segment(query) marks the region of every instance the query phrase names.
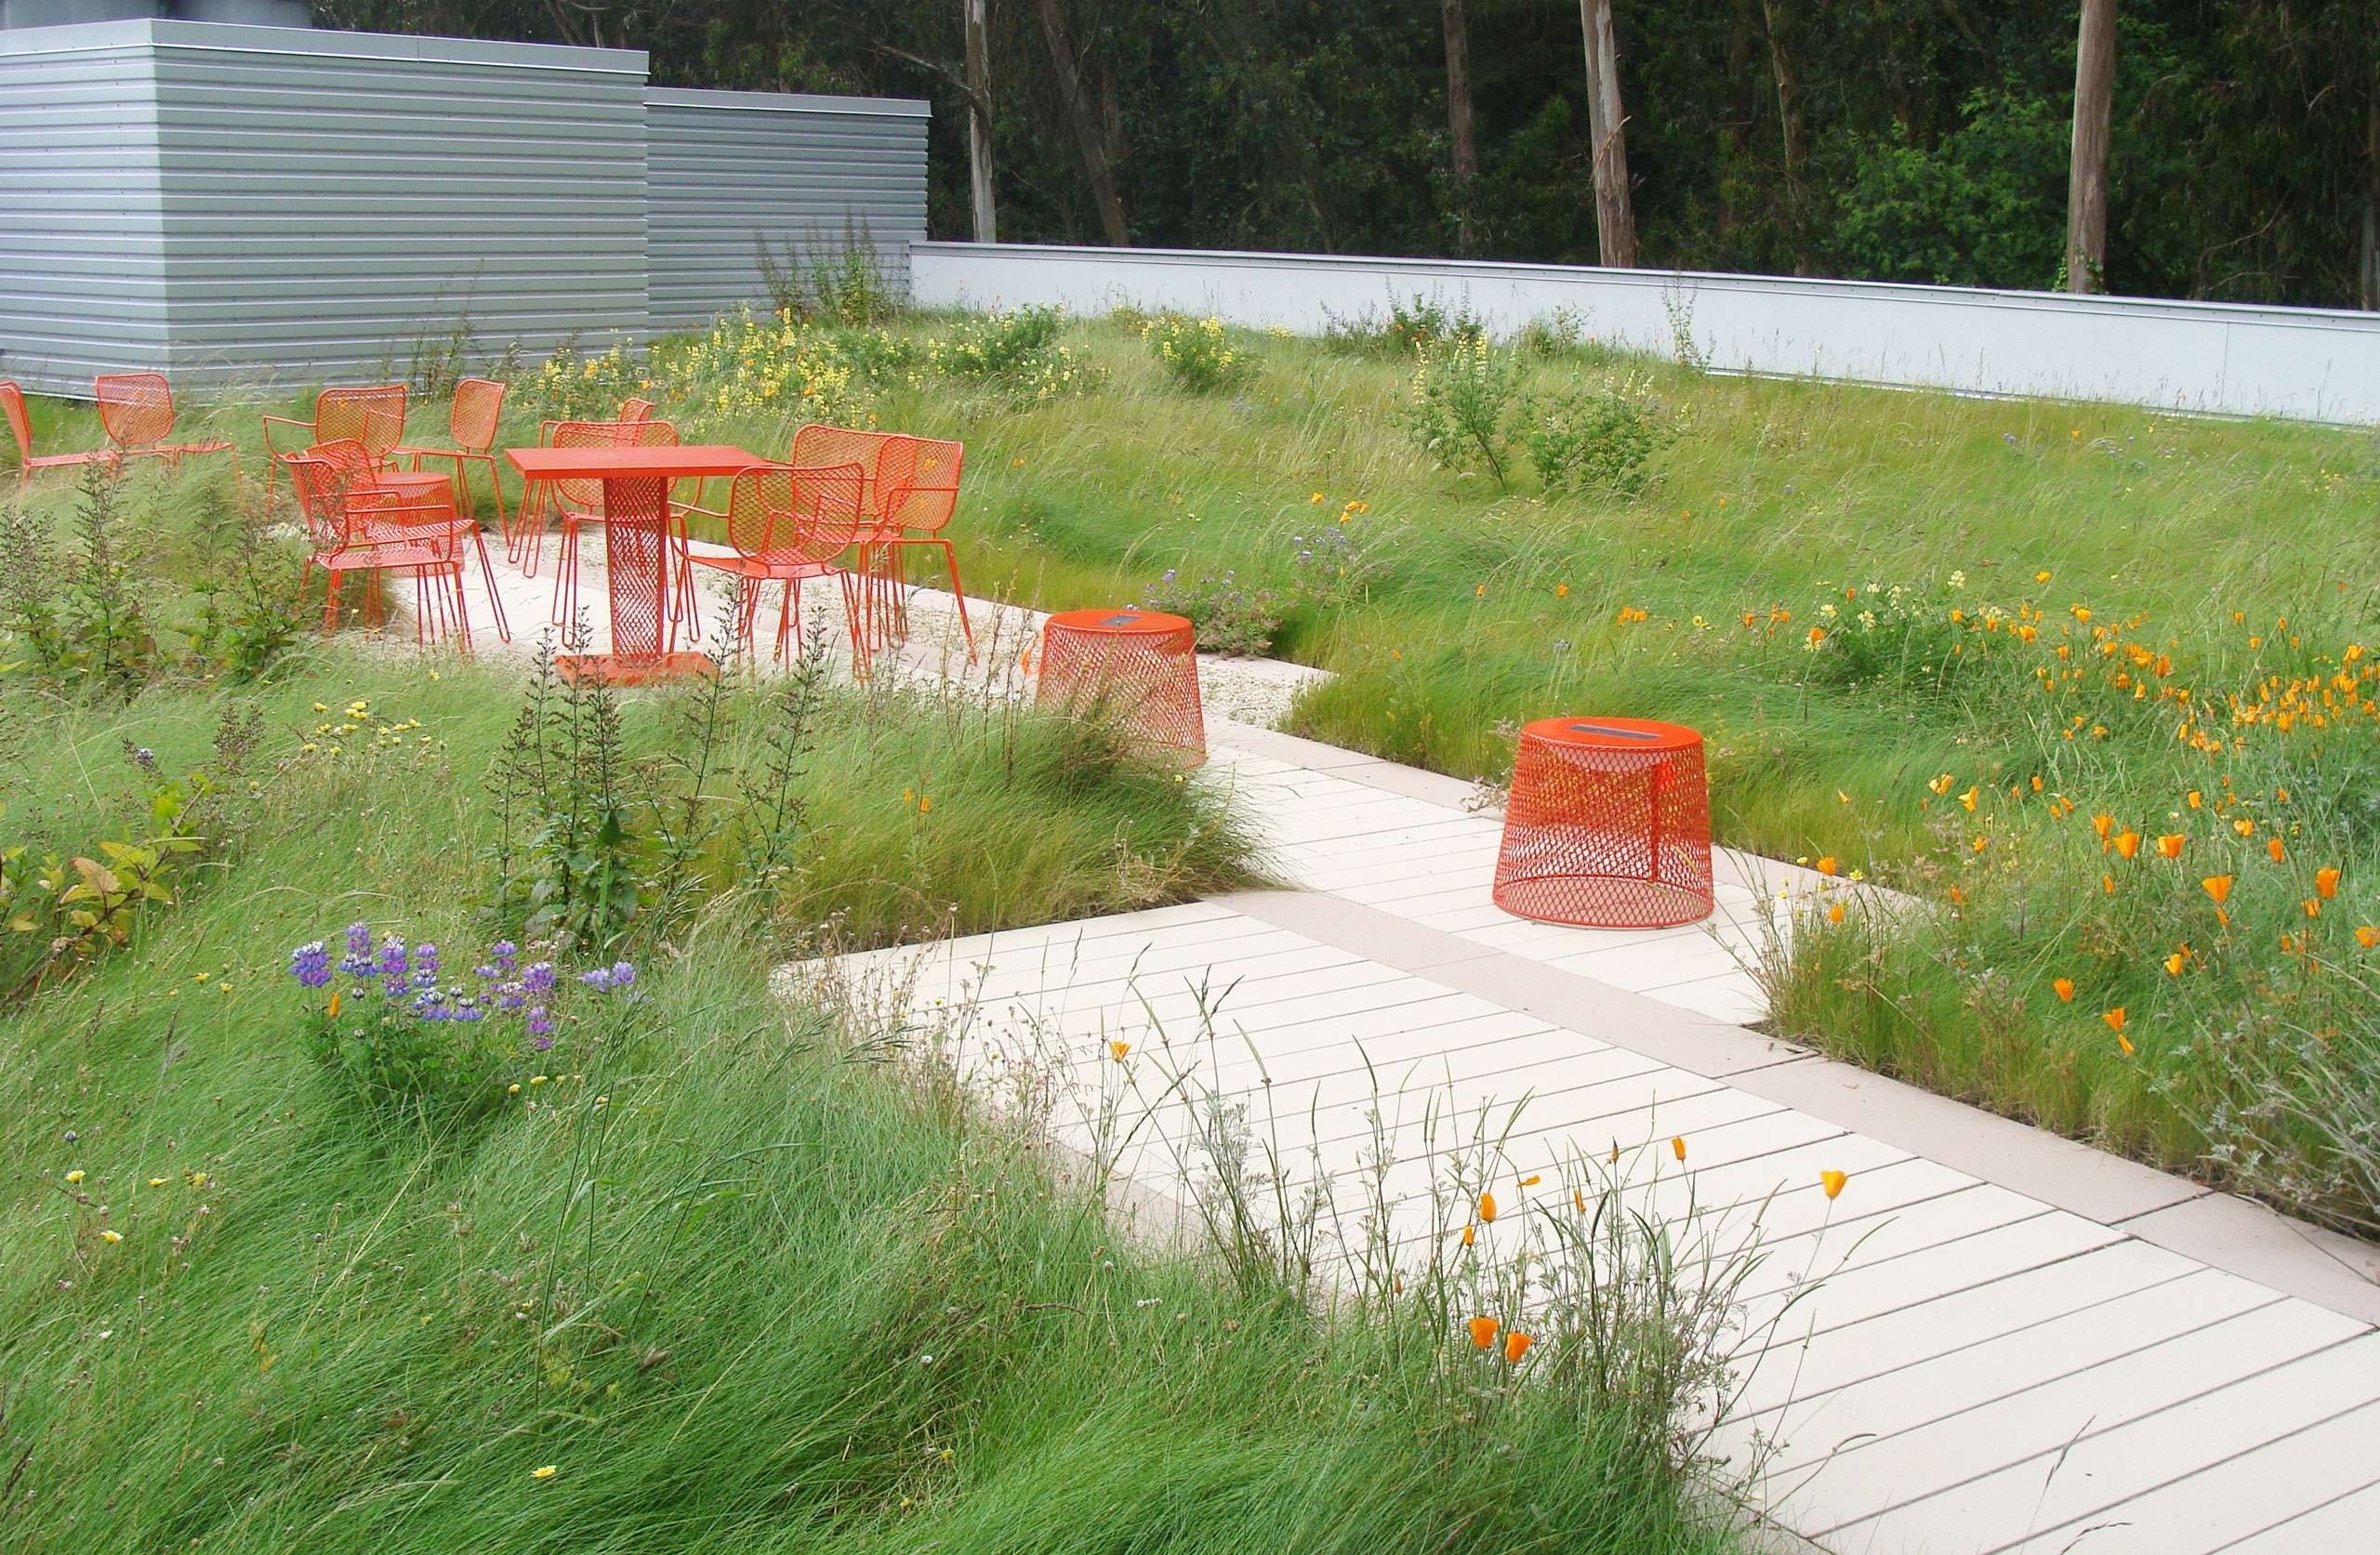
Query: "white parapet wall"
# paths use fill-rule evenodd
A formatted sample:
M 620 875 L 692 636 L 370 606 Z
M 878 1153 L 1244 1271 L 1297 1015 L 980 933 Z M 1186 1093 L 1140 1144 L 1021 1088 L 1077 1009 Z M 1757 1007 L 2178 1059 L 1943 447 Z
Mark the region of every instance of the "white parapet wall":
M 1567 310 L 1587 334 L 1613 345 L 1673 356 L 1682 328 L 1709 366 L 1723 371 L 1948 389 L 1964 393 L 2073 398 L 2208 413 L 2350 424 L 2380 421 L 2380 313 L 1710 273 L 1279 254 L 923 243 L 911 246 L 911 296 L 924 306 L 998 306 L 1051 302 L 1085 313 L 1123 304 L 1218 316 L 1232 323 L 1317 334 L 1334 319 L 1382 313 L 1389 300 L 1423 297 L 1469 309 L 1499 335 Z

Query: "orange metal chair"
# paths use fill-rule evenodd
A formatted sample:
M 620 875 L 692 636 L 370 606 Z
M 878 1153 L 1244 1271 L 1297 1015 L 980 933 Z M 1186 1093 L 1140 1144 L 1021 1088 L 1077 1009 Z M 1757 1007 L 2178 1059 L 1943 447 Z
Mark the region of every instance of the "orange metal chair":
M 112 468 L 120 465 L 120 457 L 114 450 L 99 450 L 70 454 L 37 455 L 33 453 L 30 415 L 20 387 L 12 380 L 0 379 L 0 419 L 6 420 L 18 448 L 20 489 L 29 484 L 35 470 L 73 468 L 99 464 Z
M 972 662 L 975 652 L 954 548 L 941 534 L 954 515 L 964 448 L 959 441 L 894 435 L 885 440 L 875 474 L 877 527 L 868 543 L 882 559 L 882 573 L 889 586 L 890 626 L 906 635 L 906 605 L 901 590 L 900 548 L 909 547 L 938 547 L 944 555 L 954 599 Z
M 444 475 L 392 470 L 386 461 L 376 460 L 358 439 L 341 439 L 308 449 L 305 457 L 321 461 L 336 470 L 350 494 L 381 494 L 404 513 L 414 537 L 419 538 L 427 527 L 441 522 L 431 515 L 440 510 L 457 547 L 466 543 L 476 548 L 500 642 L 511 640 L 496 579 L 477 518 L 455 506 L 453 486 Z
M 349 572 L 395 573 L 412 577 L 416 592 L 416 640 L 428 646 L 450 622 L 467 650 L 471 638 L 462 581 L 461 523 L 443 485 L 403 494 L 377 486 L 361 473 L 356 452 L 333 446 L 329 457 L 315 452 L 278 455 L 287 467 L 311 541 L 307 567 L 322 566 L 328 575 L 324 626 L 326 635 L 336 628 L 341 580 Z M 381 624 L 379 590 L 376 586 L 365 595 L 364 613 L 366 625 L 376 628 Z
M 162 373 L 99 375 L 94 378 L 95 395 L 103 428 L 121 457 L 158 457 L 173 468 L 188 454 L 232 453 L 234 478 L 237 474 L 236 451 L 231 441 L 218 440 L 192 443 L 166 443 L 178 416 L 169 383 Z
M 877 471 L 885 447 L 894 434 L 814 423 L 802 425 L 795 431 L 787 463 L 799 468 L 825 468 L 849 463 L 860 465 L 866 473 L 861 504 L 862 531 L 856 570 L 861 577 L 863 626 L 872 646 L 886 646 L 894 639 L 891 620 L 897 604 L 885 579 L 879 575 L 879 557 L 871 547 L 873 535 L 883 526 Z
M 854 666 L 864 667 L 867 658 L 856 577 L 837 560 L 854 545 L 861 532 L 861 501 L 867 471 L 856 463 L 824 468 L 757 467 L 734 476 L 724 515 L 681 505 L 676 511 L 681 521 L 690 511 L 723 521 L 733 556 L 721 557 L 681 551 L 692 562 L 733 574 L 743 583 L 737 628 L 747 653 L 751 651 L 753 623 L 764 584 L 775 580 L 785 585 L 774 657 L 785 660 L 788 640 L 800 644 L 800 585 L 813 578 L 836 577 L 841 585 Z
M 318 394 L 312 421 L 267 415 L 262 419 L 268 463 L 265 496 L 270 499 L 272 466 L 283 452 L 274 445 L 271 428 L 276 425 L 302 429 L 309 447 L 350 439 L 360 441 L 376 460 L 385 457 L 390 447 L 401 441 L 408 390 L 403 383 L 380 386 L 327 388 Z
M 507 386 L 490 379 L 466 378 L 457 382 L 450 409 L 451 448 L 391 446 L 388 452 L 389 458 L 410 458 L 412 469 L 418 471 L 425 457 L 454 462 L 458 508 L 467 513 L 472 511 L 466 472 L 469 464 L 484 465 L 498 513 L 500 531 L 509 537 L 510 527 L 492 452 Z
M 523 497 L 527 575 L 534 576 L 541 555 L 547 507 L 551 507 L 560 531 L 553 621 L 566 626 L 575 619 L 578 586 L 578 546 L 582 528 L 604 522 L 604 482 L 600 480 L 564 480 L 540 483 L 534 509 L 528 497 Z M 562 449 L 620 446 L 670 446 L 680 441 L 673 422 L 648 420 L 603 422 L 562 422 L 554 425 L 548 445 Z M 690 639 L 699 639 L 699 626 L 682 532 L 670 540 L 680 547 L 679 585 L 671 609 L 688 623 Z

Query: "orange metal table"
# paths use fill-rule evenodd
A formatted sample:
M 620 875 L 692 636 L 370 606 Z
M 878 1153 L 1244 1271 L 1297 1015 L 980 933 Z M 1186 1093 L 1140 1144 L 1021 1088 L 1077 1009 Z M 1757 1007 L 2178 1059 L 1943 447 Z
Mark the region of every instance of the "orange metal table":
M 675 652 L 675 625 L 671 615 L 669 486 L 677 479 L 729 476 L 774 462 L 733 445 L 509 448 L 505 455 L 526 483 L 568 480 L 603 481 L 605 550 L 612 630 L 610 654 L 573 653 L 559 660 L 566 674 L 595 674 L 622 682 L 707 671 L 710 663 L 703 654 Z
M 1044 625 L 1037 704 L 1076 712 L 1104 711 L 1145 745 L 1194 766 L 1206 759 L 1193 623 L 1183 616 L 1128 608 L 1121 610 L 1078 610 L 1051 614 Z
M 1613 718 L 1555 718 L 1530 722 L 1522 731 L 1494 878 L 1492 900 L 1507 912 L 1544 921 L 1601 928 L 1655 928 L 1698 921 L 1713 909 L 1713 880 L 1702 738 L 1691 728 L 1648 720 Z

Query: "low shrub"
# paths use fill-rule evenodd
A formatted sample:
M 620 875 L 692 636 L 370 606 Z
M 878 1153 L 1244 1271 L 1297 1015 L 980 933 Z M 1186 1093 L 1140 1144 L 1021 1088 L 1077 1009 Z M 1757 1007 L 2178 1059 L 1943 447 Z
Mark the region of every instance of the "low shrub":
M 1243 388 L 1255 377 L 1260 363 L 1252 353 L 1232 347 L 1223 323 L 1213 316 L 1201 321 L 1176 313 L 1163 313 L 1144 323 L 1140 332 L 1150 352 L 1176 386 L 1195 393 L 1213 393 Z
M 1275 591 L 1241 583 L 1232 568 L 1190 578 L 1170 568 L 1145 592 L 1144 608 L 1184 616 L 1195 624 L 1199 649 L 1227 656 L 1254 657 L 1267 653 L 1281 627 L 1285 612 Z
M 1548 399 L 1525 397 L 1516 418 L 1514 435 L 1547 490 L 1558 492 L 1599 490 L 1628 496 L 1642 494 L 1649 481 L 1651 459 L 1675 434 L 1660 407 L 1641 387 L 1620 385 L 1569 389 Z

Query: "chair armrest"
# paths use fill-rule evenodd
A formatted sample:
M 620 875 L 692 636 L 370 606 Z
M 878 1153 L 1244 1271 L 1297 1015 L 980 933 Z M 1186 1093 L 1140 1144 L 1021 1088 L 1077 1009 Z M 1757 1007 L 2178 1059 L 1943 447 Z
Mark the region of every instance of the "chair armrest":
M 271 428 L 275 425 L 302 428 L 311 435 L 315 431 L 317 423 L 265 414 L 262 417 L 264 441 L 269 455 L 278 455 L 281 451 L 275 448 Z

